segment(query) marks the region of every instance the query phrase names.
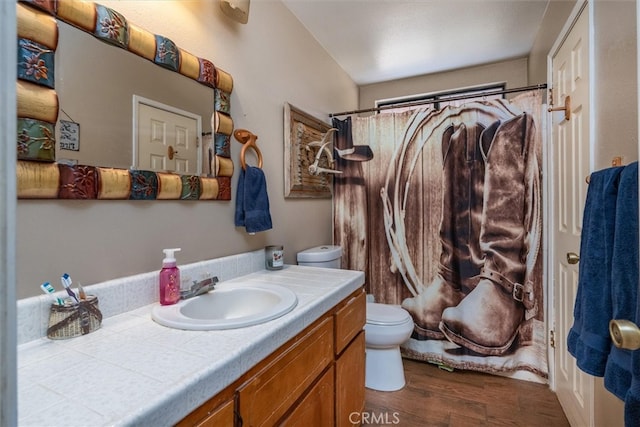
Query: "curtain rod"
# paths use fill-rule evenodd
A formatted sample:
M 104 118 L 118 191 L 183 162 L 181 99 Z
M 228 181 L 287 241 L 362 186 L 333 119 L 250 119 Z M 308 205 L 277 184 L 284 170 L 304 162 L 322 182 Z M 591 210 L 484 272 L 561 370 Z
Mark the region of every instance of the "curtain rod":
M 540 90 L 548 88 L 545 82 L 544 84 L 533 85 L 529 86 L 495 91 L 478 94 L 479 93 L 443 98 L 445 99 L 429 100 L 425 100 L 407 103 L 400 106 L 396 105 L 389 105 L 380 107 L 335 113 L 329 113 L 330 118 L 338 116 L 372 112 L 376 112 L 389 109 L 409 107 L 414 106 L 429 104 L 473 98 L 481 96 L 488 96 L 535 90 Z

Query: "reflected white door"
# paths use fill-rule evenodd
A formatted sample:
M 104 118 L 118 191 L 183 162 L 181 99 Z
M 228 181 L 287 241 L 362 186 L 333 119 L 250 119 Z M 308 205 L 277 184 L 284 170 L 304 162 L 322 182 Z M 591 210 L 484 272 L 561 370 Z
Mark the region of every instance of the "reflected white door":
M 140 102 L 137 106 L 136 120 L 137 124 L 137 148 L 133 151 L 137 154 L 134 163 L 136 168 L 141 170 L 162 171 L 172 172 L 180 174 L 200 174 L 199 163 L 199 140 L 200 118 L 187 112 L 182 112 L 156 103 L 152 104 Z
M 562 112 L 553 112 L 552 117 L 553 185 L 553 257 L 551 261 L 553 274 L 555 337 L 554 370 L 557 396 L 572 426 L 592 426 L 594 422 L 593 399 L 593 378 L 577 368 L 575 360 L 568 352 L 566 339 L 573 322 L 573 312 L 578 280 L 578 264 L 569 262 L 570 254 L 579 254 L 581 230 L 587 187 L 586 178 L 590 171 L 590 139 L 589 116 L 590 110 L 589 63 L 589 14 L 586 5 L 575 19 L 572 27 L 564 40 L 552 56 L 552 83 L 554 108 L 563 105 L 566 97 L 570 97 L 571 118 L 567 120 Z

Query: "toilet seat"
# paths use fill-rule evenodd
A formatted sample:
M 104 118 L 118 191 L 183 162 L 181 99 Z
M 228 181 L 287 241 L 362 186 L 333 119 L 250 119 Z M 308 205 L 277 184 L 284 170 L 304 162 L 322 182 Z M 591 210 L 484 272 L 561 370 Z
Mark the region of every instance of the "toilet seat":
M 376 303 L 367 303 L 366 310 L 366 324 L 385 326 L 394 326 L 403 324 L 411 320 L 410 314 L 404 309 L 386 304 Z

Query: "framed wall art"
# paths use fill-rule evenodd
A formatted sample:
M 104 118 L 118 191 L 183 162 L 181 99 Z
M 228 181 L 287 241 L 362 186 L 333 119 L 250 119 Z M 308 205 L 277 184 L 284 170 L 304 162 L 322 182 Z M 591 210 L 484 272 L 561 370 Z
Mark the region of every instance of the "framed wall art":
M 332 198 L 333 173 L 325 171 L 333 169 L 333 143 L 328 143 L 323 150 L 322 145 L 327 141 L 332 141 L 332 135 L 326 135 L 331 128 L 330 125 L 285 102 L 284 111 L 284 165 L 285 177 L 284 192 L 285 198 Z M 310 168 L 314 169 L 317 173 L 311 173 Z

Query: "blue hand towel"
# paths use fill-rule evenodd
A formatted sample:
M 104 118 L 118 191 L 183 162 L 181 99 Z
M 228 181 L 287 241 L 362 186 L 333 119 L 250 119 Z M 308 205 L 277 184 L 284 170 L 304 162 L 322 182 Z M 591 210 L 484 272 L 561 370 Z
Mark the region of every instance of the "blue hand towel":
M 580 260 L 578 276 L 578 286 L 574 308 L 574 321 L 567 338 L 568 351 L 576 358 L 577 366 L 586 373 L 596 376 L 604 376 L 606 363 L 611 347 L 608 325 L 612 313 L 611 300 L 611 268 L 615 221 L 616 202 L 619 179 L 623 166 L 595 172 L 591 174 L 584 211 L 580 248 Z
M 612 319 L 621 319 L 635 321 L 637 305 L 638 285 L 638 183 L 638 162 L 625 166 L 621 174 L 617 197 L 615 229 L 611 269 Z M 610 354 L 607 360 L 604 378 L 605 388 L 624 401 L 631 384 L 631 375 L 632 351 L 618 348 L 612 345 Z
M 248 233 L 254 233 L 268 230 L 272 228 L 272 223 L 269 208 L 269 202 L 265 175 L 261 169 L 253 166 L 247 166 L 246 169 L 241 169 L 237 189 L 235 217 L 235 226 L 244 226 Z

